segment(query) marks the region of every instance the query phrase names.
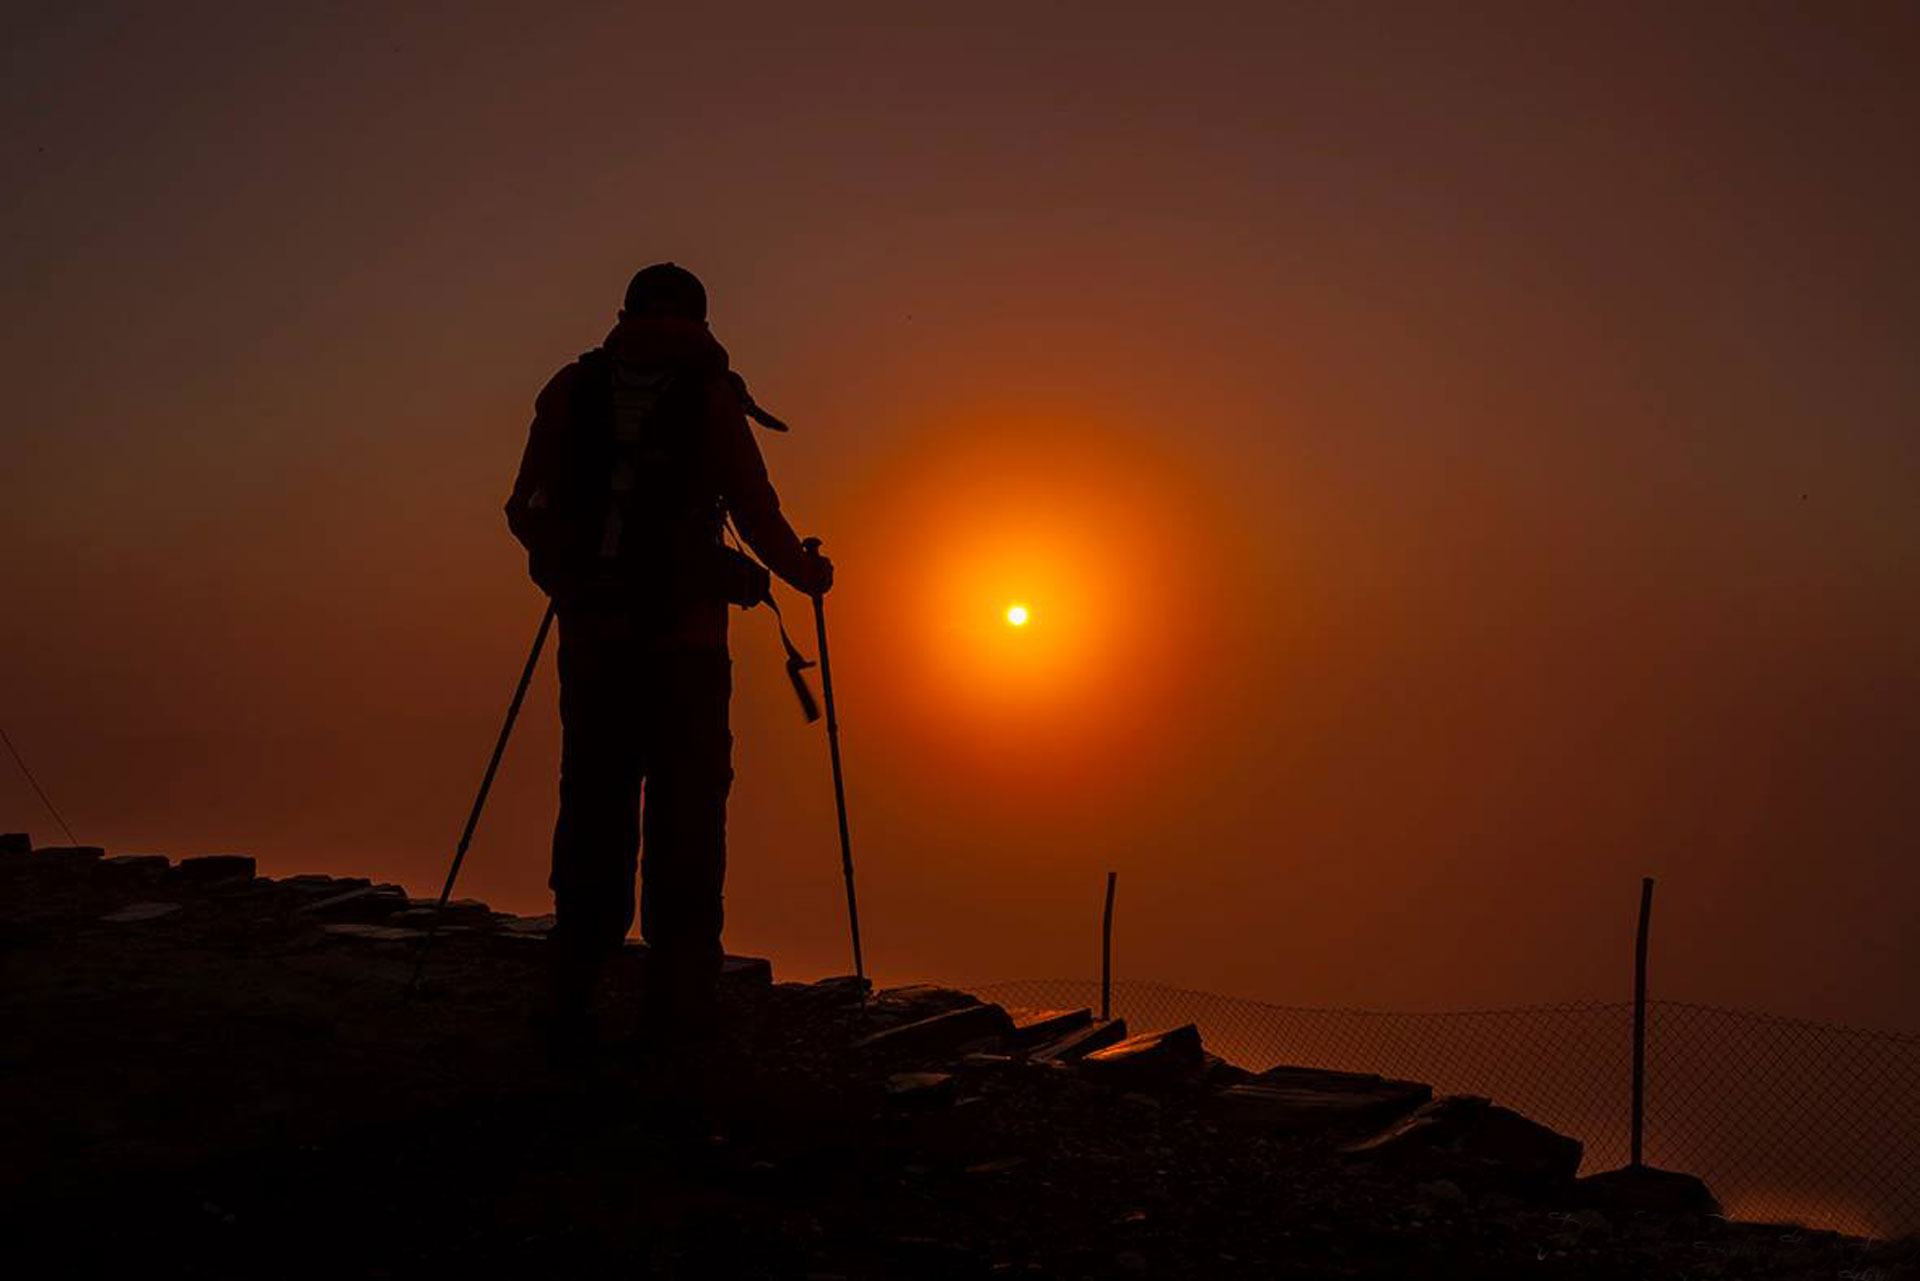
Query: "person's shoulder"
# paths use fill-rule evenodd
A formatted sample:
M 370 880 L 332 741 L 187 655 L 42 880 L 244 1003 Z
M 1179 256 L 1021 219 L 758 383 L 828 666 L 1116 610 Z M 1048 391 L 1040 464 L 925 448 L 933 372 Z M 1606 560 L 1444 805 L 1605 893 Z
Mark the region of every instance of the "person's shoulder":
M 570 403 L 604 366 L 606 355 L 602 349 L 596 348 L 584 353 L 555 372 L 546 383 L 536 398 L 536 407 L 544 412 L 560 410 Z

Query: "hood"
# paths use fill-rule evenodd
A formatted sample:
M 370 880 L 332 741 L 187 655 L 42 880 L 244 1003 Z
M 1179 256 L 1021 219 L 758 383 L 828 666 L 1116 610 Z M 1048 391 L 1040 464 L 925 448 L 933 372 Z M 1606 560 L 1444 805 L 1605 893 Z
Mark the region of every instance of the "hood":
M 714 373 L 724 373 L 728 366 L 728 356 L 705 322 L 667 316 L 631 315 L 620 319 L 606 337 L 603 348 L 618 361 L 643 366 L 697 366 Z

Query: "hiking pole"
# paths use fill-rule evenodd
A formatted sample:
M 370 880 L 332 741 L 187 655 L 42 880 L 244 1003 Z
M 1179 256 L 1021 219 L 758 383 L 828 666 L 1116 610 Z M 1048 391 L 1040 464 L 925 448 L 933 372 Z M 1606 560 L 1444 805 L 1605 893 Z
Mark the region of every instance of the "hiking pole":
M 555 615 L 555 605 L 550 601 L 540 623 L 524 668 L 512 698 L 502 727 L 459 841 L 445 882 L 428 925 L 407 990 L 407 998 L 411 999 L 417 990 L 428 954 L 437 932 L 441 917 L 448 902 L 528 688 L 535 671 Z
M 814 593 L 812 599 L 816 623 L 817 643 L 835 792 L 839 833 L 856 978 L 864 982 L 864 967 L 860 936 L 840 748 L 838 724 L 832 685 L 823 595 Z M 817 553 L 821 543 L 820 538 L 807 538 L 802 547 L 811 554 Z

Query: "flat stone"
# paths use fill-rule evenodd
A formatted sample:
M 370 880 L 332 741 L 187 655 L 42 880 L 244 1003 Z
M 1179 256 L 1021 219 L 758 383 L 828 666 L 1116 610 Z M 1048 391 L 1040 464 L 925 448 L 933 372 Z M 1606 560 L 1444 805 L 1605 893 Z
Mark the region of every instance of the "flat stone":
M 770 986 L 773 978 L 773 967 L 767 958 L 728 955 L 723 958 L 720 976 L 720 982 L 753 988 Z
M 493 915 L 491 907 L 483 901 L 469 898 L 457 898 L 449 900 L 444 909 L 448 915 L 458 914 L 465 915 Z M 407 896 L 406 901 L 407 909 L 432 908 L 438 905 L 438 897 Z
M 1010 1054 L 980 1051 L 961 1054 L 955 1061 L 958 1066 L 979 1071 L 1003 1071 L 1014 1067 L 1022 1061 L 1015 1056 Z
M 1575 1197 L 1579 1204 L 1620 1215 L 1640 1211 L 1661 1215 L 1680 1214 L 1712 1215 L 1721 1213 L 1720 1203 L 1703 1180 L 1692 1174 L 1653 1167 L 1629 1165 L 1577 1179 Z
M 168 902 L 142 902 L 132 904 L 99 918 L 104 922 L 129 923 L 148 921 L 169 915 L 180 910 L 181 904 Z
M 104 847 L 76 845 L 74 846 L 56 846 L 40 847 L 34 851 L 34 855 L 45 858 L 58 858 L 76 861 L 91 861 L 103 858 L 105 854 Z
M 982 1003 L 948 1011 L 874 1033 L 855 1043 L 855 1048 L 893 1055 L 935 1058 L 949 1056 L 966 1047 L 1007 1036 L 1012 1030 L 1012 1021 L 1003 1008 L 995 1004 Z
M 26 854 L 31 853 L 32 849 L 30 834 L 26 833 L 0 833 L 0 854 Z
M 1128 1090 L 1171 1086 L 1204 1066 L 1204 1054 L 1200 1035 L 1195 1024 L 1185 1024 L 1166 1031 L 1136 1035 L 1114 1045 L 1090 1053 L 1081 1060 L 1081 1068 L 1092 1079 Z
M 951 1101 L 957 1093 L 958 1079 L 950 1073 L 921 1071 L 892 1074 L 888 1077 L 885 1088 L 890 1101 L 906 1105 L 931 1106 Z
M 979 1004 L 979 998 L 965 992 L 933 985 L 919 984 L 878 990 L 873 993 L 868 1003 L 867 1012 L 870 1017 L 887 1018 L 904 1023 L 946 1012 Z
M 1093 1021 L 1092 1010 L 1085 1008 L 1073 1009 L 1012 1010 L 1015 1031 L 1009 1041 L 1016 1049 L 1030 1049 L 1058 1038 L 1069 1032 L 1089 1026 Z
M 324 896 L 368 887 L 372 884 L 367 878 L 349 877 L 344 878 L 317 874 L 298 874 L 276 880 L 275 885 L 304 894 Z
M 405 894 L 396 887 L 380 886 L 363 886 L 309 902 L 296 909 L 296 915 L 311 916 L 341 920 L 357 918 L 369 924 L 379 921 L 405 902 Z
M 396 941 L 425 938 L 427 931 L 376 924 L 354 922 L 329 923 L 323 927 L 326 934 L 378 941 Z
M 252 856 L 233 854 L 217 854 L 191 857 L 182 859 L 175 870 L 175 874 L 185 880 L 201 883 L 240 877 L 251 878 L 256 875 L 256 861 Z
M 166 855 L 152 854 L 125 854 L 110 856 L 103 860 L 105 864 L 137 871 L 166 871 L 171 865 L 171 861 Z
M 1195 1075 L 1195 1083 L 1208 1088 L 1223 1088 L 1248 1080 L 1252 1075 L 1249 1071 L 1211 1052 L 1204 1052 L 1202 1066 Z
M 1062 1063 L 1073 1062 L 1090 1053 L 1118 1044 L 1127 1038 L 1128 1028 L 1124 1019 L 1113 1019 L 1093 1022 L 1029 1050 L 1029 1061 L 1040 1063 Z
M 1387 1079 L 1373 1074 L 1333 1072 L 1309 1069 L 1276 1069 L 1222 1089 L 1213 1096 L 1213 1108 L 1231 1122 L 1247 1128 L 1276 1133 L 1300 1133 L 1356 1126 L 1381 1126 L 1405 1115 L 1432 1099 L 1431 1087 L 1422 1083 Z
M 1480 1096 L 1448 1095 L 1429 1101 L 1375 1135 L 1340 1150 L 1352 1157 L 1380 1160 L 1427 1178 L 1448 1178 L 1466 1185 L 1490 1183 L 1535 1192 L 1571 1182 L 1579 1164 L 1583 1144 Z
M 825 977 L 803 987 L 815 997 L 841 1001 L 851 1001 L 864 1000 L 872 989 L 871 981 L 851 975 Z
M 491 927 L 493 913 L 484 903 L 476 906 L 458 906 L 463 903 L 471 905 L 477 902 L 473 900 L 457 900 L 449 903 L 444 911 L 437 911 L 433 901 L 429 900 L 425 905 L 413 906 L 389 913 L 385 920 L 396 925 L 425 927 L 438 919 L 441 928 L 448 929 L 456 925 L 469 930 L 479 926 Z
M 499 931 L 508 935 L 542 937 L 551 932 L 556 918 L 551 914 L 532 917 L 517 916 L 505 913 L 495 913 L 493 918 Z

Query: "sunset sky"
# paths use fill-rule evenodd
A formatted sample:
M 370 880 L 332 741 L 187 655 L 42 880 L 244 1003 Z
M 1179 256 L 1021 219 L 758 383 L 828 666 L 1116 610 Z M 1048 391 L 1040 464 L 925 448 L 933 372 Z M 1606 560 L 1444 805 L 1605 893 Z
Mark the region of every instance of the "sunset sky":
M 368 874 L 436 891 L 542 606 L 500 513 L 539 386 L 605 333 L 634 268 L 671 258 L 705 278 L 716 335 L 791 436 L 759 435 L 789 515 L 839 566 L 829 605 L 868 958 L 883 982 L 1093 975 L 1103 872 L 1119 870 L 1118 974 L 1288 1003 L 1439 1009 L 1626 994 L 1639 877 L 1656 876 L 1655 995 L 1909 1029 L 1920 1023 L 1920 791 L 1920 167 L 1920 10 L 1910 5 L 804 5 L 251 5 L 16 5 L 4 51 L 0 285 L 5 293 L 0 719 L 83 839 L 127 851 L 256 853 L 265 872 Z M 728 943 L 802 978 L 849 968 L 825 737 L 796 713 L 770 617 L 737 613 Z M 542 912 L 558 742 L 548 659 L 471 855 L 461 892 Z M 59 835 L 11 764 L 0 762 L 0 829 Z M 782 601 L 812 649 L 804 599 Z

